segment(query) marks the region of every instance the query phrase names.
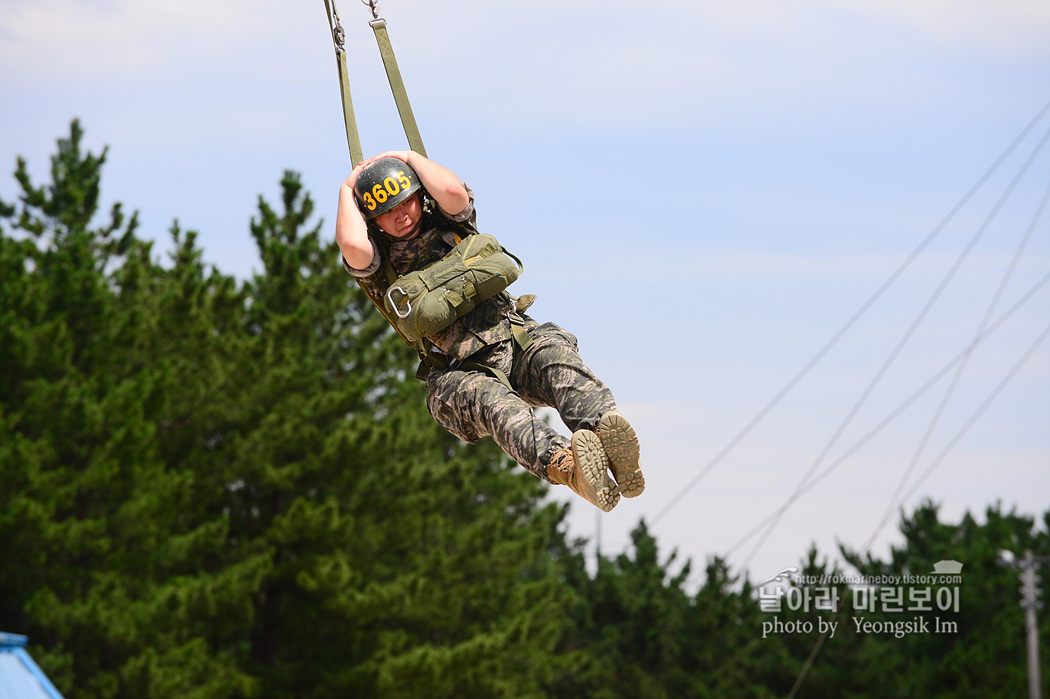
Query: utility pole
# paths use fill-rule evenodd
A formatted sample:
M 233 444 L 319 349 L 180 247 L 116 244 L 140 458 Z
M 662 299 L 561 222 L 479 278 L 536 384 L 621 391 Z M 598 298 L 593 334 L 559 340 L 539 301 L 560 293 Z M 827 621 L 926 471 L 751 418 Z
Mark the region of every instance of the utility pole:
M 1050 562 L 1050 558 L 1042 557 L 1036 558 L 1030 550 L 1025 550 L 1023 559 L 1017 560 L 1011 551 L 999 551 L 999 563 L 1021 571 L 1020 578 L 1022 582 L 1020 603 L 1025 612 L 1025 619 L 1029 699 L 1041 699 L 1041 685 L 1039 661 L 1039 643 L 1036 610 L 1043 606 L 1039 598 L 1041 591 L 1037 586 L 1041 579 L 1036 573 L 1036 569 L 1040 563 Z
M 1036 609 L 1041 605 L 1038 599 L 1039 591 L 1036 586 L 1037 578 L 1035 570 L 1037 564 L 1031 550 L 1026 550 L 1024 560 L 1021 566 L 1022 570 L 1023 588 L 1022 606 L 1025 610 L 1025 618 L 1027 646 L 1029 690 L 1030 699 L 1040 699 L 1041 693 L 1038 641 L 1038 629 L 1036 615 Z

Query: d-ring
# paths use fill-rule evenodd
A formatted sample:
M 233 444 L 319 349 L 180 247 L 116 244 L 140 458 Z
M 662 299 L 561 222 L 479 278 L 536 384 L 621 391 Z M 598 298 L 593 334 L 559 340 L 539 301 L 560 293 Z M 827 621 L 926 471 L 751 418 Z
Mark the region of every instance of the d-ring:
M 410 314 L 412 309 L 410 301 L 407 300 L 409 298 L 407 293 L 399 286 L 394 286 L 389 289 L 386 296 L 388 302 L 399 319 L 405 319 Z M 398 304 L 392 299 L 392 294 L 395 290 L 401 293 L 406 301 L 407 308 L 403 314 L 399 311 Z

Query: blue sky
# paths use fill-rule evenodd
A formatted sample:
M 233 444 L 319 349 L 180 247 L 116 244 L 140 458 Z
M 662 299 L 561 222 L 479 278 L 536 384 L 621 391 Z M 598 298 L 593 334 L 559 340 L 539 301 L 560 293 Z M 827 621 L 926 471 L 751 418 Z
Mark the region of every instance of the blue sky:
M 639 517 L 647 517 L 663 547 L 701 564 L 718 552 L 762 580 L 800 558 L 812 541 L 830 555 L 839 540 L 856 549 L 867 544 L 905 475 L 904 492 L 934 462 L 937 466 L 904 506 L 931 496 L 951 519 L 994 502 L 1040 514 L 1050 502 L 1050 352 L 1044 343 L 942 459 L 938 456 L 1045 328 L 1050 315 L 1050 289 L 1043 288 L 973 354 L 926 449 L 918 447 L 948 387 L 951 373 L 790 508 L 761 547 L 739 540 L 786 501 L 807 471 L 829 467 L 971 342 L 1050 183 L 1048 155 L 1037 158 L 848 426 L 844 421 L 1049 127 L 1046 117 L 890 289 L 797 387 L 687 493 L 675 499 L 847 321 L 954 207 L 1050 98 L 1050 5 L 1027 1 L 775 0 L 510 2 L 387 0 L 380 2 L 429 155 L 457 172 L 476 191 L 480 225 L 526 261 L 517 292 L 539 294 L 533 316 L 560 323 L 579 335 L 582 354 L 613 391 L 641 434 L 649 490 L 601 519 L 601 547 L 609 555 L 623 550 Z M 198 231 L 208 261 L 243 278 L 260 267 L 247 226 L 260 194 L 275 200 L 284 168 L 298 170 L 330 226 L 339 183 L 349 171 L 334 60 L 322 3 L 182 0 L 0 0 L 0 163 L 13 173 L 16 155 L 26 156 L 38 180 L 72 117 L 81 118 L 91 149 L 111 145 L 103 195 L 140 211 L 143 229 L 164 252 L 171 220 Z M 354 98 L 365 153 L 405 146 L 363 5 L 342 0 Z M 997 306 L 1005 311 L 1050 270 L 1050 218 L 1038 223 Z M 570 518 L 573 533 L 595 536 L 595 510 L 576 505 Z M 879 556 L 898 538 L 892 520 L 873 543 Z M 0 177 L 0 198 L 15 197 L 14 179 Z

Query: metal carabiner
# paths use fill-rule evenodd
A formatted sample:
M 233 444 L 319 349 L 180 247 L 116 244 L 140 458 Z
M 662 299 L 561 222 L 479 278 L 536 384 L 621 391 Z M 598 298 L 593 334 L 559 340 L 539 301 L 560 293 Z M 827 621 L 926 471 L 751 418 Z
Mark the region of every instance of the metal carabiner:
M 332 30 L 333 38 L 337 54 L 345 51 L 345 31 L 339 22 L 338 17 L 336 17 L 334 29 Z
M 409 298 L 407 293 L 399 286 L 394 286 L 389 289 L 386 295 L 387 300 L 393 309 L 399 319 L 405 319 L 411 313 L 412 309 L 410 301 L 407 301 L 407 308 L 403 315 L 399 310 L 398 305 L 393 299 L 391 295 L 396 290 L 400 292 L 406 300 Z
M 373 16 L 373 20 L 379 19 L 379 13 L 377 5 L 377 0 L 361 0 L 362 4 L 363 4 L 369 7 Z

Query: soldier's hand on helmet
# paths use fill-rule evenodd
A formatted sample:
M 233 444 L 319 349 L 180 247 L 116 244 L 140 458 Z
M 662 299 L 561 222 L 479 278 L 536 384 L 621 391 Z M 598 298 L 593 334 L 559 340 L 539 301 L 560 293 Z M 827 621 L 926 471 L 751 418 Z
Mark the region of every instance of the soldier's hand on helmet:
M 403 150 L 394 150 L 392 151 L 387 151 L 378 155 L 373 157 L 371 160 L 377 160 L 386 157 L 393 157 L 408 163 L 411 151 Z
M 411 151 L 402 151 L 388 151 L 372 156 L 358 165 L 354 170 L 358 172 L 369 165 L 383 158 L 393 157 L 408 163 Z
M 358 164 L 352 171 L 350 175 L 345 182 L 346 186 L 353 190 L 360 175 L 366 167 L 385 156 L 381 154 L 367 159 Z
M 357 180 L 363 170 L 371 164 L 385 157 L 394 157 L 406 162 L 408 157 L 408 151 L 388 151 L 373 156 L 363 161 L 356 166 L 345 182 L 348 187 L 353 190 Z
M 362 169 L 362 165 L 359 165 L 353 169 L 351 173 L 346 179 L 342 185 L 352 191 L 353 191 L 354 187 Z

